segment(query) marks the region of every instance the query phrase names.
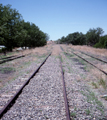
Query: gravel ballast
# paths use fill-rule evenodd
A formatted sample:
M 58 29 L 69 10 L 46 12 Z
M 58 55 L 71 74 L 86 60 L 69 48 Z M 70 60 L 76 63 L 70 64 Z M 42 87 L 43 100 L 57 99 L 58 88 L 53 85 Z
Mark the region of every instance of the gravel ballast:
M 92 76 L 89 76 L 88 72 L 85 69 L 85 65 L 78 60 L 77 62 L 77 59 L 79 59 L 75 56 L 70 57 L 66 56 L 66 57 L 63 61 L 64 77 L 66 86 L 67 95 L 69 106 L 71 118 L 75 120 L 100 120 L 106 119 L 105 116 L 104 112 L 105 110 L 103 105 L 98 99 L 94 93 L 94 92 L 91 91 L 89 85 L 88 87 L 85 81 L 85 79 L 88 75 L 88 77 L 92 78 Z
M 15 95 L 16 93 L 21 87 L 28 79 L 38 67 L 40 65 L 44 59 L 45 58 L 41 58 L 39 59 L 35 62 L 36 61 L 32 61 L 31 64 L 24 67 L 23 66 L 23 70 L 22 68 L 18 74 L 17 76 L 16 74 L 16 78 L 7 83 L 1 90 L 0 88 L 0 111 L 4 106 L 11 98 L 11 97 Z M 31 56 L 30 57 L 31 59 Z M 40 63 L 37 63 L 38 62 Z
M 90 72 L 92 71 L 90 70 L 95 70 L 94 68 L 70 52 L 68 48 L 68 45 L 50 45 L 52 50 L 52 52 L 51 56 L 47 59 L 45 63 L 40 69 L 36 75 L 32 78 L 28 85 L 24 88 L 22 92 L 17 99 L 15 103 L 10 109 L 1 119 L 2 120 L 66 120 L 66 114 L 64 101 L 63 92 L 62 78 L 60 65 L 59 54 L 61 55 L 62 66 L 63 68 L 65 85 L 66 89 L 69 108 L 70 112 L 70 116 L 72 120 L 107 120 L 107 101 L 100 97 L 103 94 L 99 91 L 102 86 L 100 84 L 96 90 L 96 88 L 92 86 L 92 81 L 93 83 L 98 81 L 96 76 Z M 27 76 L 31 74 L 31 71 L 35 71 L 35 70 L 40 63 L 44 60 L 46 56 L 44 53 L 44 57 L 39 60 L 38 62 L 30 64 L 27 68 L 26 74 L 23 74 L 9 85 L 3 88 L 0 92 L 1 94 L 3 90 L 3 92 L 6 93 L 6 89 L 10 91 L 7 92 L 11 95 L 12 85 L 17 88 L 19 84 L 19 88 L 20 86 L 20 81 L 24 81 Z M 63 51 L 65 51 L 71 54 L 67 54 Z M 105 95 L 107 89 L 104 89 Z M 88 60 L 90 58 L 88 56 L 87 58 Z M 24 72 L 24 69 L 21 71 Z M 93 59 L 90 59 L 91 60 L 93 61 Z
M 17 120 L 22 119 L 43 120 L 48 120 L 46 119 L 53 120 L 66 120 L 65 111 L 64 103 L 63 92 L 62 84 L 61 75 L 59 63 L 59 59 L 55 59 L 54 57 L 49 57 L 49 58 L 36 75 L 31 81 L 23 90 L 22 94 L 19 97 L 16 102 L 10 110 L 3 116 L 2 120 L 6 120 L 13 119 Z

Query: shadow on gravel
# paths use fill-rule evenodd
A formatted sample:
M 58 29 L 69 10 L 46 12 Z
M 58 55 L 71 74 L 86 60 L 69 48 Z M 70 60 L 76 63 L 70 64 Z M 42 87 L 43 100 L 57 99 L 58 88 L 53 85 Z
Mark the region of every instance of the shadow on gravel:
M 76 61 L 76 65 L 80 65 L 80 67 L 79 68 L 83 70 L 85 72 L 86 72 L 84 64 L 80 62 L 77 58 L 71 58 L 75 63 Z
M 84 66 L 85 65 L 78 60 L 80 59 L 74 58 L 69 58 L 73 61 L 76 62 L 76 65 L 80 65 L 80 69 L 84 70 L 85 73 L 86 71 Z M 67 53 L 64 55 L 70 56 L 68 57 L 72 57 L 74 56 Z
M 84 65 L 84 64 L 80 62 L 77 58 L 70 58 L 75 62 L 76 62 L 77 65 Z
M 14 70 L 16 69 L 9 67 L 4 67 L 6 68 L 0 67 L 0 73 L 4 74 L 8 74 L 16 71 Z

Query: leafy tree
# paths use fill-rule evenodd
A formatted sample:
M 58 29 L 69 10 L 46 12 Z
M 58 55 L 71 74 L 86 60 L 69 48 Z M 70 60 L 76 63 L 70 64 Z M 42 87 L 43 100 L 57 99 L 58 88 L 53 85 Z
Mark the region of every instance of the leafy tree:
M 27 47 L 33 47 L 45 45 L 47 41 L 49 38 L 48 34 L 45 33 L 40 30 L 39 31 L 38 25 L 37 27 L 34 23 L 26 22 L 23 20 L 21 14 L 20 15 L 16 9 L 12 9 L 11 6 L 11 5 L 2 6 L 4 5 L 0 4 L 0 44 L 5 45 L 7 49 L 7 50 L 12 51 L 12 48 L 21 46 L 21 47 L 25 46 L 25 47 L 29 46 Z
M 65 38 L 64 36 L 60 39 L 60 43 L 65 43 L 70 44 L 70 43 L 74 45 L 82 45 L 86 43 L 86 38 L 84 34 L 83 33 L 75 32 L 71 34 L 68 34 Z
M 50 37 L 49 36 L 46 32 L 45 34 L 46 38 L 45 37 L 46 41 L 48 41 Z
M 2 12 L 2 16 L 1 23 L 0 22 L 1 26 L 0 24 L 2 31 L 0 35 L 0 36 L 2 39 L 3 44 L 6 46 L 7 50 L 13 51 L 12 50 L 12 49 L 15 45 L 16 41 L 16 39 L 15 39 L 17 34 L 15 33 L 17 33 L 17 29 L 18 25 L 17 24 L 19 21 L 21 16 L 20 15 L 15 9 L 11 9 L 11 6 L 9 5 L 3 7 L 2 5 L 3 8 L 0 12 L 1 14 Z
M 104 44 L 104 45 L 107 50 L 107 39 Z
M 106 36 L 101 36 L 98 43 L 95 44 L 94 47 L 99 48 L 105 48 L 105 41 L 107 40 L 107 36 L 105 35 Z
M 95 28 L 91 29 L 89 29 L 89 30 L 86 34 L 86 39 L 87 45 L 93 46 L 100 41 L 99 40 L 99 39 L 101 35 L 103 32 L 102 28 L 93 29 Z

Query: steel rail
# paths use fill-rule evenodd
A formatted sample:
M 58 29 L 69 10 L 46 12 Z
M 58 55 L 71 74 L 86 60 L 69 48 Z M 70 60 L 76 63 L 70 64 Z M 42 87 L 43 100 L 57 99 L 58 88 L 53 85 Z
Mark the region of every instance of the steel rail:
M 13 56 L 12 56 L 0 58 L 0 60 L 11 58 L 16 56 L 15 55 Z
M 0 64 L 6 63 L 5 62 L 8 62 L 14 60 L 14 59 L 18 59 L 18 58 L 24 57 L 32 53 L 29 53 L 24 55 L 17 56 L 17 55 L 16 56 L 11 56 L 11 57 L 9 57 L 9 59 L 4 60 L 0 59 Z M 17 56 L 17 57 L 16 57 Z M 2 60 L 2 61 L 1 60 Z
M 23 56 L 14 57 L 16 58 L 11 58 L 6 60 L 0 61 L 0 64 L 4 64 L 3 63 L 11 61 L 22 57 L 25 57 L 25 55 L 21 55 Z
M 61 61 L 61 57 L 60 55 L 60 60 L 61 72 L 62 76 L 63 88 L 63 92 L 65 104 L 66 114 L 66 120 L 71 120 L 70 117 L 70 113 L 68 105 L 67 97 L 65 85 L 64 78 L 64 74 Z
M 76 50 L 72 49 L 74 51 L 76 51 L 86 55 L 91 57 L 102 62 L 107 63 L 107 61 L 103 60 L 93 56 L 88 54 L 81 51 Z
M 106 75 L 107 75 L 107 72 L 104 71 L 99 68 L 93 64 L 89 62 L 89 61 L 85 59 L 73 52 L 72 53 L 74 54 L 85 61 L 93 66 L 102 72 Z M 67 53 L 67 54 L 71 55 L 68 53 Z
M 83 54 L 84 54 L 93 58 L 105 63 L 107 63 L 107 61 L 102 60 L 93 56 L 87 54 L 83 52 L 79 51 L 80 52 Z
M 33 78 L 37 72 L 38 72 L 41 67 L 46 61 L 51 54 L 52 53 L 50 53 L 41 64 L 34 72 L 29 78 L 17 92 L 9 101 L 3 108 L 0 112 L 0 118 L 7 112 L 14 103 L 15 101 L 21 93 L 24 87 L 30 82 L 31 78 Z
M 64 50 L 62 46 L 61 45 L 60 47 L 63 52 Z

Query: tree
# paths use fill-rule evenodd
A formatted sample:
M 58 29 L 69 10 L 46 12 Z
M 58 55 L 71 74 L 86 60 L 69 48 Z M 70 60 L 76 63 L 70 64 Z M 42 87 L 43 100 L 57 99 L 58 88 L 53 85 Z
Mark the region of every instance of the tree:
M 104 31 L 102 30 L 104 29 L 97 27 L 99 28 L 94 29 L 93 27 L 93 29 L 89 29 L 89 30 L 86 34 L 86 39 L 87 45 L 93 46 L 97 43 L 99 42 L 100 37 Z
M 12 51 L 13 48 L 16 47 L 20 47 L 18 46 L 24 47 L 22 46 L 28 47 L 26 46 L 30 47 L 34 47 L 44 45 L 46 44 L 46 42 L 49 38 L 48 34 L 45 33 L 40 30 L 39 31 L 38 25 L 37 27 L 34 23 L 26 22 L 23 20 L 21 14 L 20 15 L 16 9 L 12 9 L 11 6 L 11 5 L 2 6 L 4 5 L 0 4 L 0 44 L 2 44 L 6 46 L 7 50 Z
M 0 12 L 2 15 L 1 24 L 0 22 L 1 30 L 2 30 L 0 34 L 0 36 L 2 39 L 4 45 L 6 46 L 7 50 L 13 51 L 12 50 L 12 48 L 16 46 L 16 39 L 17 33 L 16 35 L 17 31 L 17 28 L 20 27 L 16 24 L 20 21 L 21 17 L 22 16 L 18 13 L 19 12 L 14 9 L 11 9 L 11 6 L 9 5 L 3 7 L 2 5 L 3 8 L 0 10 Z
M 104 45 L 107 50 L 107 39 L 104 44 Z

